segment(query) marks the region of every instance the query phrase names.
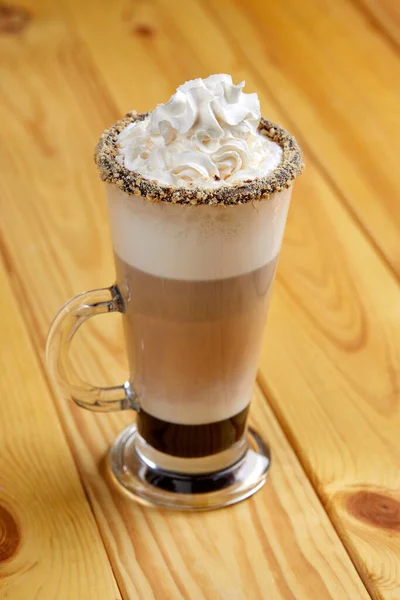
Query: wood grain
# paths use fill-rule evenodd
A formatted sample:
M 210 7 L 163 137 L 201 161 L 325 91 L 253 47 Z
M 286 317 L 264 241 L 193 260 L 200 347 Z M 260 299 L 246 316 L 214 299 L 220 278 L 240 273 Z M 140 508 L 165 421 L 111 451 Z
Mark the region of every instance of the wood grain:
M 295 0 L 280 2 L 262 2 L 258 0 L 225 0 L 215 3 L 205 0 L 202 4 L 207 12 L 212 12 L 216 17 L 216 25 L 238 58 L 257 80 L 258 88 L 273 97 L 283 120 L 297 136 L 312 160 L 356 219 L 368 233 L 376 246 L 382 251 L 396 273 L 400 274 L 399 247 L 400 223 L 400 210 L 398 201 L 397 158 L 399 153 L 400 123 L 397 115 L 400 98 L 398 86 L 393 84 L 400 79 L 400 63 L 390 44 L 351 1 L 338 2 L 322 0 L 313 0 L 305 6 Z
M 104 456 L 115 434 L 133 418 L 131 414 L 107 415 L 89 414 L 58 398 L 57 405 L 121 591 L 123 598 L 245 598 L 305 600 L 311 598 L 369 598 L 366 590 L 273 415 L 258 390 L 251 417 L 274 448 L 274 465 L 269 482 L 255 497 L 236 507 L 212 513 L 187 515 L 143 508 L 129 502 L 104 479 Z M 41 357 L 49 322 L 58 307 L 71 293 L 110 282 L 112 277 L 111 253 L 103 197 L 91 159 L 93 141 L 106 124 L 114 120 L 121 109 L 114 108 L 114 93 L 107 91 L 108 82 L 99 75 L 83 45 L 50 7 L 43 4 L 40 16 L 35 17 L 25 32 L 23 40 L 2 40 L 8 56 L 1 75 L 7 83 L 0 96 L 0 115 L 8 145 L 2 145 L 1 160 L 6 174 L 1 183 L 2 234 L 15 296 L 24 299 L 19 305 Z M 113 317 L 108 317 L 85 329 L 77 353 L 83 375 L 95 381 L 119 381 L 124 376 L 122 343 Z M 143 105 L 148 101 L 146 86 L 139 90 Z M 117 18 L 110 13 L 110 24 Z
M 398 53 L 400 49 L 400 4 L 395 0 L 386 0 L 382 2 L 378 0 L 352 0 L 366 20 L 368 21 L 371 27 L 376 29 L 381 35 L 386 37 L 387 42 L 391 44 L 395 52 Z
M 315 486 L 365 579 L 373 583 L 372 588 L 386 598 L 400 598 L 400 538 L 389 534 L 387 528 L 379 526 L 380 504 L 376 504 L 377 519 L 369 522 L 362 518 L 361 505 L 359 518 L 350 518 L 342 497 L 364 490 L 372 495 L 377 492 L 390 503 L 398 498 L 400 452 L 398 434 L 400 424 L 399 407 L 399 335 L 400 309 L 398 285 L 390 276 L 352 222 L 344 218 L 343 209 L 318 182 L 311 183 L 304 177 L 304 196 L 293 206 L 271 309 L 268 334 L 260 366 L 260 381 Z M 324 197 L 323 205 L 312 200 Z
M 354 494 L 357 499 L 386 498 L 390 506 L 397 506 L 400 448 L 398 442 L 399 418 L 399 286 L 356 225 L 366 220 L 350 218 L 344 207 L 348 205 L 339 186 L 344 173 L 353 186 L 357 181 L 368 190 L 369 198 L 357 192 L 353 198 L 362 198 L 362 210 L 374 226 L 380 242 L 387 244 L 392 234 L 392 256 L 398 257 L 399 241 L 397 225 L 393 228 L 397 206 L 392 208 L 393 193 L 386 197 L 389 228 L 381 227 L 373 211 L 382 209 L 380 196 L 372 200 L 369 178 L 378 176 L 367 162 L 368 150 L 367 140 L 351 130 L 363 152 L 357 154 L 358 175 L 346 165 L 338 147 L 335 155 L 322 127 L 328 123 L 337 128 L 337 115 L 325 111 L 317 127 L 309 122 L 312 138 L 306 145 L 311 152 L 306 161 L 309 167 L 295 191 L 295 202 L 290 217 L 262 362 L 260 381 L 347 546 L 372 594 L 390 599 L 400 595 L 400 541 L 379 525 L 382 508 L 379 500 L 374 509 L 378 516 L 368 524 L 362 517 L 362 506 L 358 520 L 343 500 Z M 289 59 L 296 66 L 294 44 L 299 41 L 299 52 L 312 43 L 305 39 L 309 22 L 303 17 L 296 22 L 291 45 L 283 47 L 282 30 L 291 23 L 280 4 L 253 4 L 254 17 L 248 16 L 243 4 L 211 3 L 171 3 L 161 0 L 130 14 L 129 31 L 135 31 L 131 42 L 120 16 L 121 6 L 116 4 L 96 18 L 111 23 L 107 35 L 116 42 L 110 48 L 113 63 L 118 62 L 118 40 L 124 37 L 124 53 L 133 68 L 144 49 L 156 62 L 162 48 L 163 76 L 175 83 L 194 75 L 204 75 L 212 71 L 232 72 L 237 80 L 245 77 L 250 87 L 259 91 L 265 113 L 280 122 L 292 121 L 277 105 L 292 106 L 298 118 L 296 125 L 302 138 L 303 115 L 325 110 L 325 100 L 320 95 L 321 85 L 302 62 L 304 78 L 313 85 L 308 97 L 284 93 L 295 87 L 279 73 L 280 60 L 284 67 Z M 101 62 L 98 30 L 93 27 L 88 3 L 88 19 L 79 19 L 74 3 L 69 3 L 69 15 L 75 15 L 77 26 L 121 111 L 130 103 L 131 93 L 124 72 L 110 70 Z M 371 94 L 381 121 L 379 135 L 388 135 L 394 110 L 382 105 L 394 98 L 393 86 L 388 97 L 375 81 Z M 349 121 L 362 110 L 371 110 L 367 101 L 360 110 L 356 90 L 366 85 L 362 68 L 357 87 L 346 93 L 340 114 Z M 274 11 L 273 47 L 279 48 L 274 55 L 265 57 L 265 48 L 254 22 L 265 22 L 267 8 Z M 323 23 L 329 43 L 335 31 L 326 23 L 318 4 L 312 3 L 308 15 L 317 30 Z M 357 39 L 364 34 L 363 46 L 373 33 L 348 5 L 344 12 L 357 27 Z M 343 52 L 356 73 L 360 62 L 359 47 L 352 48 L 346 35 Z M 312 143 L 319 144 L 332 159 L 329 172 L 320 161 L 315 162 Z M 332 67 L 337 99 L 348 75 L 334 62 Z M 138 26 L 150 27 L 154 34 L 151 40 L 136 36 Z M 380 179 L 387 185 L 386 166 L 380 164 Z M 322 52 L 328 52 L 321 37 L 317 39 Z M 333 16 L 340 21 L 344 17 L 333 7 Z M 148 77 L 158 76 L 158 70 L 153 70 Z M 391 55 L 388 68 L 395 64 Z M 335 45 L 341 39 L 336 32 Z M 380 53 L 390 52 L 382 46 Z M 204 45 L 204 30 L 208 36 Z
M 77 471 L 62 430 L 48 389 L 10 288 L 3 267 L 0 262 L 0 329 L 3 337 L 0 346 L 0 395 L 1 399 L 0 444 L 1 463 L 0 476 L 0 595 L 1 599 L 20 600 L 46 598 L 90 600 L 97 598 L 114 600 L 120 597 L 98 529 L 80 483 Z

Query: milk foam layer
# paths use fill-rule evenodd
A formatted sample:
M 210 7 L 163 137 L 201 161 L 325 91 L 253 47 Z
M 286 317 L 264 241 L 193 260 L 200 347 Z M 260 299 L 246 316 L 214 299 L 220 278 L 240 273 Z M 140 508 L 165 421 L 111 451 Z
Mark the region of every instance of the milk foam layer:
M 120 258 L 133 267 L 155 276 L 181 280 L 209 280 L 232 277 L 258 269 L 275 258 L 280 250 L 291 194 L 291 188 L 272 195 L 266 200 L 234 206 L 183 206 L 160 202 L 151 204 L 139 196 L 128 195 L 111 184 L 107 184 L 111 230 L 114 249 Z
M 140 404 L 145 411 L 154 417 L 172 423 L 187 425 L 199 425 L 217 422 L 234 417 L 248 406 L 252 398 L 257 371 L 257 365 L 254 359 L 245 373 L 236 379 L 231 381 L 231 385 L 227 386 L 223 380 L 220 385 L 205 389 L 199 389 L 198 397 L 193 399 L 190 403 L 185 402 L 185 398 L 149 397 L 145 395 L 140 398 Z
M 159 183 L 184 187 L 194 186 L 211 188 L 266 176 L 278 166 L 282 157 L 282 147 L 257 131 L 261 116 L 258 95 L 242 93 L 244 82 L 234 86 L 230 75 L 211 75 L 206 79 L 196 79 L 179 86 L 176 92 L 167 103 L 158 105 L 146 119 L 129 124 L 118 136 L 119 152 L 117 160 L 127 168 Z

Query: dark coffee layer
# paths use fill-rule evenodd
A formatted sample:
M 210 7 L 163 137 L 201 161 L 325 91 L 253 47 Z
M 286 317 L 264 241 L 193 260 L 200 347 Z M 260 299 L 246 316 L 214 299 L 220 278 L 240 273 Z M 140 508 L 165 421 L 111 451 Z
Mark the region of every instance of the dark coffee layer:
M 246 420 L 249 407 L 248 406 L 236 415 L 221 421 L 196 425 L 185 425 L 172 423 L 156 418 L 142 410 L 138 413 L 137 424 L 139 433 L 153 448 L 167 454 L 183 458 L 198 458 L 218 453 L 230 448 L 233 444 L 240 440 L 245 430 Z

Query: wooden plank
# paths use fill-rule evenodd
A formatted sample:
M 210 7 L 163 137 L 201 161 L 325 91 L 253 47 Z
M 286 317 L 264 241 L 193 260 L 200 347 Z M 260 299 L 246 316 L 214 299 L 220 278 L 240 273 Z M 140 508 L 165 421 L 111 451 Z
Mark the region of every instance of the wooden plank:
M 330 178 L 322 178 L 311 158 L 305 157 L 309 167 L 297 186 L 278 277 L 261 369 L 261 382 L 350 552 L 372 593 L 390 599 L 399 595 L 400 541 L 392 533 L 398 526 L 399 453 L 398 433 L 400 422 L 398 407 L 399 287 L 343 207 L 341 194 L 336 191 L 339 179 L 335 174 L 333 190 Z M 277 76 L 277 68 L 264 58 L 254 26 L 246 20 L 246 11 L 235 11 L 222 2 L 213 4 L 220 18 L 198 3 L 173 3 L 161 0 L 140 13 L 132 12 L 129 31 L 151 30 L 151 40 L 135 35 L 124 42 L 124 60 L 134 68 L 144 50 L 155 62 L 162 47 L 164 75 L 175 82 L 181 72 L 180 80 L 214 71 L 232 72 L 236 79 L 246 78 L 252 91 L 261 82 L 261 100 L 265 113 L 280 122 L 289 122 L 278 108 L 277 100 L 291 85 Z M 127 36 L 127 24 L 111 14 L 114 9 L 110 7 L 95 18 L 109 23 L 110 60 L 118 63 L 118 40 Z M 104 65 L 99 57 L 101 39 L 90 18 L 94 5 L 87 4 L 87 17 L 79 21 L 79 30 L 99 68 Z M 122 111 L 131 101 L 121 72 L 108 71 L 105 67 L 102 74 Z M 285 102 L 302 123 L 303 107 L 299 111 L 297 95 L 288 95 Z M 368 164 L 359 167 L 358 180 L 363 187 L 370 176 Z M 322 124 L 316 133 L 324 152 L 331 142 L 322 135 Z M 180 61 L 180 56 L 190 56 L 191 74 Z M 337 121 L 327 114 L 323 118 L 335 129 Z M 397 228 L 393 232 L 393 251 L 398 245 Z M 256 70 L 250 64 L 251 53 L 258 58 Z M 340 70 L 335 62 L 334 81 L 340 80 Z M 236 38 L 227 37 L 222 27 L 223 23 Z M 264 82 L 267 75 L 276 85 L 266 87 Z M 355 113 L 359 106 L 352 98 L 352 109 Z M 301 106 L 312 110 L 303 97 Z M 355 173 L 347 171 L 349 182 Z M 314 17 L 314 27 L 318 30 L 318 20 Z M 292 35 L 297 35 L 297 19 Z M 72 13 L 76 4 L 68 3 Z M 336 162 L 341 179 L 343 173 Z
M 0 347 L 0 396 L 1 400 L 0 439 L 1 466 L 0 473 L 0 597 L 5 600 L 23 600 L 34 598 L 69 600 L 73 598 L 84 600 L 99 598 L 114 600 L 120 597 L 101 538 L 81 484 L 49 391 L 25 327 L 0 262 L 0 330 L 2 335 Z
M 351 0 L 369 23 L 371 27 L 375 28 L 381 35 L 386 36 L 387 41 L 391 44 L 395 52 L 398 52 L 400 48 L 400 4 L 395 0 Z
M 251 416 L 274 448 L 274 467 L 268 485 L 253 498 L 238 506 L 214 513 L 186 515 L 144 508 L 129 502 L 103 479 L 105 452 L 118 431 L 132 418 L 132 414 L 94 415 L 59 400 L 59 407 L 76 460 L 124 598 L 258 598 L 307 600 L 311 597 L 338 599 L 348 594 L 353 598 L 369 598 L 364 587 L 272 413 L 258 392 Z M 1 160 L 6 174 L 1 183 L 2 229 L 9 261 L 13 268 L 12 283 L 18 297 L 24 298 L 21 308 L 38 348 L 42 351 L 49 322 L 59 305 L 72 293 L 87 287 L 106 284 L 112 279 L 111 252 L 100 185 L 91 162 L 91 148 L 99 132 L 117 117 L 99 76 L 80 45 L 58 18 L 44 6 L 42 19 L 32 23 L 23 42 L 8 40 L 8 63 L 1 74 L 7 85 L 0 98 L 0 116 L 8 142 L 2 148 Z M 117 381 L 123 378 L 121 339 L 112 316 L 85 329 L 78 355 L 82 373 L 96 381 Z M 142 102 L 146 99 L 144 86 Z
M 302 184 L 303 194 L 294 204 L 280 263 L 280 268 L 269 320 L 268 337 L 264 346 L 260 369 L 260 382 L 303 464 L 365 581 L 380 598 L 400 598 L 400 537 L 392 533 L 400 528 L 400 446 L 398 433 L 400 425 L 399 399 L 400 293 L 398 284 L 389 274 L 353 223 L 347 219 L 343 207 L 319 181 L 310 182 L 305 178 Z M 315 202 L 315 198 L 324 198 L 323 203 Z
M 225 37 L 230 50 L 258 81 L 258 88 L 273 96 L 284 121 L 297 136 L 315 164 L 324 172 L 342 200 L 362 225 L 399 275 L 400 271 L 399 251 L 400 209 L 398 201 L 397 159 L 400 149 L 400 124 L 397 117 L 399 101 L 398 86 L 394 83 L 400 79 L 400 63 L 392 48 L 349 0 L 341 2 L 314 0 L 305 4 L 292 0 L 283 2 L 237 1 L 233 4 L 228 0 L 215 3 L 203 0 L 204 8 L 217 19 L 216 27 L 225 29 Z

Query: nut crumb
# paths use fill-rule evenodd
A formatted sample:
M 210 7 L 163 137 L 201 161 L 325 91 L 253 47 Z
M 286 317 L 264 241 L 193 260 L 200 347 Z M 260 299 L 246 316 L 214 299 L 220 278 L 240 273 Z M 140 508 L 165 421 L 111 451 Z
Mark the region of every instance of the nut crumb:
M 161 184 L 154 180 L 147 179 L 138 173 L 129 170 L 117 161 L 118 149 L 118 135 L 128 124 L 146 119 L 149 113 L 138 114 L 134 111 L 129 113 L 121 120 L 103 132 L 95 150 L 95 160 L 102 180 L 116 185 L 127 194 L 143 196 L 148 202 L 169 202 L 174 204 L 205 205 L 229 205 L 242 204 L 252 201 L 266 199 L 273 193 L 282 190 L 291 186 L 296 178 L 301 174 L 303 167 L 301 150 L 295 138 L 279 126 L 263 118 L 260 119 L 259 131 L 279 144 L 283 150 L 282 160 L 278 166 L 267 176 L 212 188 L 187 187 L 178 187 Z M 219 179 L 216 175 L 215 180 Z

